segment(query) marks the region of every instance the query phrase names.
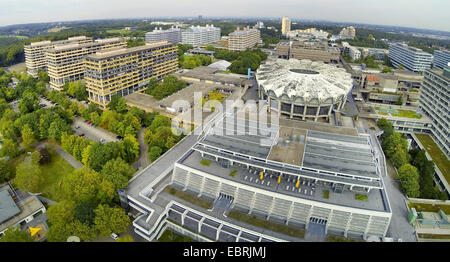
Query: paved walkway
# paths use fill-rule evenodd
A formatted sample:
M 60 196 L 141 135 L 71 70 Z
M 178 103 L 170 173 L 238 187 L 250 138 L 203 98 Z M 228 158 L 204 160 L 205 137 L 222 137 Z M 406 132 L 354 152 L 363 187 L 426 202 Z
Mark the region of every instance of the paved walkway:
M 55 151 L 57 153 L 63 158 L 71 165 L 76 169 L 78 169 L 82 167 L 84 165 L 78 161 L 71 155 L 62 149 L 59 145 L 55 144 L 50 144 L 50 145 L 46 142 L 41 142 L 37 144 L 36 147 L 43 146 L 48 146 L 52 147 Z
M 138 171 L 146 167 L 150 164 L 150 161 L 148 157 L 148 145 L 144 140 L 145 128 L 141 128 L 139 131 L 138 135 L 138 139 L 140 151 L 138 160 L 132 165 L 133 168 Z

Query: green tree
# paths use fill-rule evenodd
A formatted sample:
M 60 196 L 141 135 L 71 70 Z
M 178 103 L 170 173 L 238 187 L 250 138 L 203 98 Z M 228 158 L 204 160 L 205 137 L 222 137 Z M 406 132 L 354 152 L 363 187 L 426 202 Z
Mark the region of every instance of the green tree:
M 160 147 L 156 146 L 152 146 L 150 149 L 149 156 L 150 160 L 153 162 L 157 159 L 158 159 L 162 152 L 162 149 Z
M 162 126 L 166 126 L 170 127 L 171 125 L 171 121 L 168 117 L 161 115 L 156 115 L 154 119 L 149 127 L 149 129 L 153 132 L 155 132 L 157 128 Z
M 26 90 L 27 91 L 23 92 L 22 97 L 18 104 L 18 107 L 21 114 L 24 114 L 35 111 L 36 110 L 39 108 L 39 102 L 38 95 L 32 91 Z
M 126 135 L 124 139 L 121 143 L 122 143 L 123 149 L 122 157 L 126 162 L 130 163 L 134 161 L 139 155 L 139 142 L 134 137 L 130 135 Z
M 16 175 L 14 181 L 18 188 L 26 192 L 38 193 L 39 188 L 44 181 L 44 178 L 42 177 L 40 167 L 30 161 L 31 162 L 23 162 L 16 166 Z
M 400 133 L 396 132 L 393 133 L 393 134 L 385 139 L 384 140 L 382 145 L 384 150 L 389 158 L 396 152 L 394 151 L 400 148 L 404 151 L 406 152 L 407 150 L 407 142 L 405 138 Z
M 134 171 L 124 160 L 120 158 L 116 158 L 107 162 L 103 167 L 101 173 L 105 179 L 109 181 L 113 184 L 115 188 L 115 193 L 117 190 L 126 188 L 128 181 L 133 175 Z
M 404 165 L 398 169 L 398 175 L 401 185 L 402 190 L 410 197 L 418 197 L 420 196 L 419 175 L 416 168 L 410 164 L 406 164 Z
M 47 214 L 51 223 L 51 224 L 62 223 L 68 223 L 72 222 L 75 218 L 75 209 L 76 205 L 74 201 L 68 200 L 63 200 L 54 205 L 50 205 L 47 211 Z
M 118 95 L 113 95 L 109 104 L 109 107 L 113 110 L 119 113 L 124 113 L 128 111 L 128 110 L 125 99 L 122 96 Z
M 394 133 L 394 131 L 393 124 L 386 119 L 384 118 L 382 118 L 377 121 L 378 128 L 379 126 L 383 131 L 383 136 L 382 134 L 383 139 L 388 137 Z
M 22 144 L 25 149 L 29 151 L 31 148 L 32 144 L 36 142 L 35 136 L 33 131 L 27 123 L 23 128 L 21 133 L 22 137 Z
M 54 140 L 60 141 L 62 133 L 71 133 L 73 132 L 69 124 L 67 124 L 64 120 L 60 118 L 56 118 L 50 125 L 50 126 L 48 130 L 48 137 L 51 138 L 56 139 Z
M 400 144 L 395 147 L 394 152 L 390 158 L 393 164 L 396 168 L 398 168 L 409 162 L 410 155 L 409 157 L 409 155 Z
M 39 165 L 40 163 L 40 161 L 42 157 L 40 153 L 36 150 L 32 152 L 31 155 L 31 162 L 36 165 Z
M 10 167 L 6 161 L 4 160 L 0 160 L 0 183 L 2 183 L 8 181 L 12 176 L 12 171 Z
M 19 148 L 16 142 L 10 139 L 4 139 L 2 143 L 2 147 L 0 150 L 0 156 L 5 157 L 7 156 L 8 157 L 12 158 L 18 155 L 19 151 Z
M 100 190 L 100 186 L 102 179 L 100 174 L 84 166 L 82 168 L 75 170 L 70 174 L 63 178 L 61 190 L 63 194 L 65 199 L 74 201 L 75 203 L 86 202 L 91 202 L 95 203 L 101 201 L 110 201 L 110 199 L 101 199 L 105 195 L 100 196 L 101 194 Z
M 31 236 L 28 232 L 20 230 L 18 227 L 14 227 L 16 228 L 9 228 L 9 229 L 5 231 L 5 233 L 0 239 L 0 243 L 11 242 L 33 242 L 33 240 Z
M 94 211 L 96 207 L 94 203 L 90 202 L 80 202 L 82 203 L 78 203 L 74 209 L 74 217 L 81 222 L 90 226 L 94 224 L 95 215 Z
M 112 232 L 119 234 L 126 231 L 130 223 L 130 218 L 126 215 L 124 210 L 120 208 L 113 208 L 103 205 L 99 205 L 95 210 L 95 214 L 96 214 L 94 223 L 96 228 L 101 236 L 109 236 Z
M 49 77 L 47 73 L 48 72 L 46 72 L 42 70 L 38 70 L 38 76 L 39 80 L 45 83 L 49 83 Z
M 392 68 L 388 66 L 384 66 L 382 72 L 383 73 L 388 73 L 392 72 Z

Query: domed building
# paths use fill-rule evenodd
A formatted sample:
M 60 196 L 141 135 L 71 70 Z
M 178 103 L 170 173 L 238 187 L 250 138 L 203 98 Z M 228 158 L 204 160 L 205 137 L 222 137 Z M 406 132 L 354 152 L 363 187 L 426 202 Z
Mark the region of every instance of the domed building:
M 339 111 L 344 107 L 347 95 L 352 89 L 352 80 L 351 75 L 342 68 L 321 62 L 312 62 L 311 60 L 283 59 L 273 59 L 268 61 L 260 66 L 256 72 L 255 76 L 259 87 L 259 95 L 260 99 L 268 100 L 268 111 L 276 111 L 280 116 L 302 120 L 310 120 L 317 121 L 321 119 L 327 121 L 333 111 Z

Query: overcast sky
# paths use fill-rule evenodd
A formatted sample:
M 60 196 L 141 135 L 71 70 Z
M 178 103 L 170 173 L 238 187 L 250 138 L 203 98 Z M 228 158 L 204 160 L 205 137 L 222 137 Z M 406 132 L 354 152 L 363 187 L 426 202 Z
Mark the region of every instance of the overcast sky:
M 450 1 L 446 0 L 299 0 L 161 0 L 157 1 L 153 0 L 0 0 L 0 26 L 6 25 L 27 23 L 65 21 L 90 19 L 177 16 L 197 16 L 201 14 L 205 17 L 217 16 L 248 17 L 277 17 L 288 16 L 292 18 L 321 20 L 402 26 L 450 31 Z

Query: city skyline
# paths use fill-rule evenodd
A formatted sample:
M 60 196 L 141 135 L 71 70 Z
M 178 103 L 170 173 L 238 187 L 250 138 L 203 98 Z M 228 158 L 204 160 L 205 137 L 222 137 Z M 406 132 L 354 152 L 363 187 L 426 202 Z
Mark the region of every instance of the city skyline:
M 52 0 L 4 0 L 0 5 L 0 26 L 19 24 L 72 21 L 79 20 L 160 17 L 195 17 L 199 15 L 206 17 L 280 17 L 287 16 L 293 19 L 322 20 L 337 22 L 347 22 L 393 26 L 398 26 L 445 31 L 450 32 L 450 22 L 446 17 L 450 4 L 435 0 L 425 2 L 415 0 L 411 1 L 401 0 L 390 2 L 386 0 L 377 1 L 371 0 L 366 1 L 348 0 L 343 0 L 339 6 L 328 0 L 323 0 L 318 2 L 285 0 L 280 1 L 274 6 L 272 2 L 251 0 L 244 3 L 233 0 L 225 2 L 212 2 L 204 3 L 198 0 L 186 2 L 178 0 L 169 0 L 162 3 L 143 2 L 138 0 L 130 0 L 126 2 L 99 0 L 95 1 L 79 0 L 68 0 L 63 2 Z

